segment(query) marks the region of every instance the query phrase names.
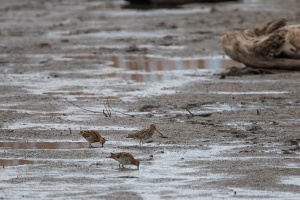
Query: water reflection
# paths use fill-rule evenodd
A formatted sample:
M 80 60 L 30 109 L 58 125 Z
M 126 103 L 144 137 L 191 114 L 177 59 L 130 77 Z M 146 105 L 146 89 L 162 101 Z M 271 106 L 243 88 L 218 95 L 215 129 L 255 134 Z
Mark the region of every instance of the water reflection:
M 178 70 L 201 69 L 211 69 L 216 70 L 223 69 L 229 66 L 236 66 L 240 68 L 241 64 L 230 59 L 217 56 L 213 57 L 188 58 L 181 58 L 177 57 L 173 58 L 167 58 L 151 56 L 138 56 L 118 55 L 96 56 L 80 56 L 82 55 L 76 56 L 64 56 L 67 58 L 78 59 L 85 60 L 83 59 L 92 60 L 100 60 L 106 62 L 111 66 L 116 68 L 120 68 L 130 70 L 138 71 L 138 70 L 150 72 L 151 71 L 163 71 Z
M 43 161 L 35 161 L 31 160 L 17 159 L 0 159 L 0 166 L 16 166 L 20 165 L 33 164 L 44 164 L 47 162 Z
M 232 66 L 240 67 L 243 65 L 230 59 L 221 57 L 222 56 L 210 57 L 186 58 L 173 57 L 168 58 L 151 56 L 140 56 L 118 55 L 107 55 L 103 56 L 89 55 L 75 55 L 73 56 L 66 56 L 66 58 L 85 60 L 99 60 L 106 65 L 120 70 L 117 71 L 98 74 L 98 76 L 102 78 L 109 77 L 111 78 L 116 77 L 128 80 L 133 80 L 139 82 L 155 81 L 174 80 L 181 78 L 186 73 L 200 73 L 205 70 L 210 71 L 214 71 L 223 70 L 227 67 Z
M 70 149 L 85 148 L 87 147 L 87 143 L 85 142 L 0 142 L 0 149 Z
M 167 58 L 151 56 L 139 56 L 117 55 L 96 56 L 92 55 L 75 55 L 73 56 L 64 56 L 64 58 L 78 59 L 83 60 L 99 60 L 106 63 L 111 66 L 116 68 L 120 68 L 130 70 L 139 71 L 139 70 L 148 72 L 153 71 L 163 71 L 178 70 L 201 69 L 211 69 L 216 70 L 223 69 L 229 66 L 234 66 L 241 67 L 241 63 L 239 63 L 230 59 L 217 56 L 213 57 L 187 58 L 178 58 L 180 57 L 171 58 L 173 57 Z
M 98 76 L 100 77 L 107 78 L 107 77 L 111 78 L 115 78 L 116 77 L 121 78 L 125 80 L 133 80 L 137 82 L 152 82 L 159 81 L 174 80 L 180 78 L 174 75 L 170 75 L 154 74 L 144 74 L 136 73 L 132 74 L 120 73 L 108 73 L 106 74 L 102 74 Z

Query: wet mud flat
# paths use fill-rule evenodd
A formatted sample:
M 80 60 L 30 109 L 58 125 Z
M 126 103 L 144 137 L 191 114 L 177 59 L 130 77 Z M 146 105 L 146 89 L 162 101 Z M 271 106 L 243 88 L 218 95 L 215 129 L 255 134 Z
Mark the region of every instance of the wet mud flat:
M 281 1 L 269 0 L 260 1 L 250 0 L 237 3 L 205 4 L 188 4 L 176 8 L 143 10 L 124 9 L 125 1 L 50 1 L 7 1 L 1 3 L 0 82 L 0 199 L 7 199 L 176 199 L 300 199 L 299 130 L 299 94 L 300 72 L 275 72 L 271 74 L 233 76 L 220 77 L 220 72 L 231 66 L 243 67 L 224 55 L 219 43 L 219 37 L 227 31 L 243 29 L 279 17 L 286 17 L 290 23 L 299 23 L 298 1 L 288 0 L 282 6 Z M 153 124 L 168 138 L 161 138 L 156 134 L 140 148 L 136 140 L 125 138 L 129 134 Z M 128 151 L 142 161 L 138 171 L 134 165 L 119 169 L 117 162 L 106 158 L 110 152 Z M 77 133 L 84 129 L 98 130 L 107 140 L 102 149 L 98 143 L 94 148 L 88 148 L 88 143 Z

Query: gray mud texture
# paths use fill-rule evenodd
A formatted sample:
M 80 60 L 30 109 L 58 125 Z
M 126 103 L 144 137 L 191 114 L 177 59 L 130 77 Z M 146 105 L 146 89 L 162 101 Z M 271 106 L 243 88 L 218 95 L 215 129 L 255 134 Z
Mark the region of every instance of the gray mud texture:
M 299 102 L 300 75 L 298 71 L 284 71 L 254 75 L 220 76 L 220 71 L 231 66 L 241 67 L 223 54 L 219 39 L 225 32 L 253 27 L 270 20 L 285 17 L 291 25 L 300 22 L 299 0 L 250 0 L 213 4 L 187 4 L 176 8 L 140 9 L 124 8 L 125 1 L 61 0 L 5 0 L 0 3 L 0 103 L 0 199 L 188 199 L 300 199 L 300 139 Z M 140 148 L 137 140 L 126 138 L 127 134 L 148 127 L 152 123 L 156 123 L 157 129 L 168 138 L 161 138 L 157 133 Z M 106 158 L 110 152 L 130 152 L 141 162 L 139 171 L 133 164 L 120 169 L 117 161 Z M 98 143 L 92 144 L 97 148 L 88 148 L 88 143 L 78 134 L 80 130 L 96 130 L 107 139 L 103 149 Z

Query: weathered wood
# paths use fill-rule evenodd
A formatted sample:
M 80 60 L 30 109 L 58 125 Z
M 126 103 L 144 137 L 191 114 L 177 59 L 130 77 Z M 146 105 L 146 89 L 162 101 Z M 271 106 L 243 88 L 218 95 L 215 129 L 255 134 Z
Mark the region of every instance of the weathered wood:
M 222 45 L 224 52 L 234 60 L 243 63 L 247 66 L 255 68 L 277 69 L 294 70 L 300 70 L 300 25 L 287 25 L 286 20 L 284 19 L 279 19 L 264 24 L 257 27 L 247 29 L 243 31 L 237 31 L 226 33 L 221 39 Z

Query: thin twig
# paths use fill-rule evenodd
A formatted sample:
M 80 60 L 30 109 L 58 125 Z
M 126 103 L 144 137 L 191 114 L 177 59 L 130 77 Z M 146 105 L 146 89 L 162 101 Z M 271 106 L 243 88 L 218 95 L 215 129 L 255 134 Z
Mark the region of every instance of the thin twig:
M 255 110 L 257 111 L 257 115 L 260 115 L 260 113 L 259 109 Z
M 110 108 L 108 108 L 104 103 L 105 111 L 103 108 L 103 113 L 104 113 L 106 117 L 111 117 L 111 113 Z M 105 112 L 106 109 L 106 114 Z
M 185 108 L 189 113 L 190 114 L 193 116 L 196 116 L 191 112 L 190 112 L 188 108 Z
M 102 113 L 106 116 L 104 117 L 109 117 L 111 116 L 111 112 L 110 109 L 115 112 L 120 113 L 124 115 L 125 115 L 132 117 L 136 117 L 133 115 L 128 114 L 118 111 L 114 110 L 109 104 L 108 97 L 107 100 L 107 107 L 104 103 L 105 108 L 107 113 L 106 114 L 104 109 L 103 108 L 102 112 L 99 112 L 86 109 L 79 106 L 71 102 L 66 98 L 65 99 L 66 101 L 71 104 L 85 111 L 91 112 L 94 113 Z
M 188 108 L 185 108 L 189 113 L 192 117 L 197 116 L 203 117 L 207 117 L 211 116 L 211 113 L 195 114 L 193 114 L 190 110 L 189 112 Z
M 105 117 L 108 117 L 107 113 L 106 115 L 104 108 L 103 110 L 103 115 L 104 113 Z
M 114 110 L 110 105 L 108 101 L 108 97 L 107 100 L 107 105 L 112 111 L 123 114 L 124 115 L 131 116 L 129 117 L 134 117 L 136 116 L 132 115 L 118 111 Z
M 66 101 L 71 104 L 83 110 L 94 113 L 101 113 L 103 112 L 99 112 L 86 109 L 79 106 L 71 102 L 66 98 L 65 99 Z
M 110 117 L 111 115 L 111 110 L 110 112 L 111 107 L 110 109 L 108 98 L 107 99 L 107 105 L 109 109 L 107 109 L 107 110 L 109 114 Z

